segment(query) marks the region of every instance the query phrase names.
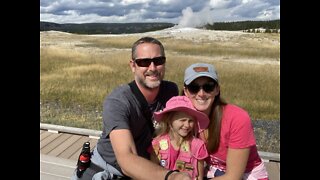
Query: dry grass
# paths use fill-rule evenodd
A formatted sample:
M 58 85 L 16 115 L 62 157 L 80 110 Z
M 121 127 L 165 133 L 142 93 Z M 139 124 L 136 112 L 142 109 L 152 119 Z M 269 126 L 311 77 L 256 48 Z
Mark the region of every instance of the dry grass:
M 166 49 L 167 62 L 166 79 L 176 82 L 181 90 L 183 82 L 184 69 L 192 63 L 201 62 L 206 62 L 214 64 L 218 71 L 222 90 L 222 96 L 230 102 L 237 104 L 248 110 L 253 119 L 280 120 L 280 57 L 279 34 L 257 34 L 237 32 L 211 31 L 199 30 L 195 32 L 188 29 L 182 29 L 147 33 L 124 35 L 78 35 L 59 32 L 40 32 L 40 70 L 41 122 L 54 124 L 101 130 L 101 115 L 103 98 L 110 93 L 112 89 L 121 84 L 127 83 L 133 79 L 129 64 L 131 45 L 134 41 L 143 36 L 151 36 L 156 37 L 162 41 Z

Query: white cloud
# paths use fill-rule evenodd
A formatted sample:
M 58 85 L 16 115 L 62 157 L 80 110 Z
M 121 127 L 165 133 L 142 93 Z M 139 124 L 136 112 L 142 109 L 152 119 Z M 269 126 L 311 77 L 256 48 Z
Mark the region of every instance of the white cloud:
M 142 4 L 150 2 L 152 0 L 121 0 L 120 3 L 120 4 L 125 5 L 138 4 Z
M 263 10 L 265 11 L 260 12 L 258 16 L 257 15 L 257 19 L 264 20 L 278 19 L 280 16 L 280 6 L 276 6 L 268 9 Z
M 215 9 L 219 9 L 228 8 L 228 7 L 232 2 L 232 0 L 210 0 L 210 6 Z
M 107 0 L 40 0 L 40 21 L 46 21 L 58 23 L 67 23 L 112 22 L 167 22 L 179 24 L 187 26 L 194 26 L 198 24 L 222 21 L 255 20 L 268 19 L 272 18 L 276 19 L 280 19 L 280 0 L 197 0 L 196 2 L 193 0 Z

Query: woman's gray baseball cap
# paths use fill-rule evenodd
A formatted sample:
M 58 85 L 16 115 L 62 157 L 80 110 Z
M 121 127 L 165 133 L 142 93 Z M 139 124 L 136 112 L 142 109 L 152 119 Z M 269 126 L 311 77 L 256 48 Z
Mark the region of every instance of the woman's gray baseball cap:
M 193 64 L 186 68 L 184 78 L 184 82 L 187 86 L 188 85 L 194 80 L 199 77 L 203 77 L 203 76 L 211 78 L 217 82 L 218 84 L 218 78 L 217 73 L 213 65 L 205 63 L 195 63 L 197 64 Z

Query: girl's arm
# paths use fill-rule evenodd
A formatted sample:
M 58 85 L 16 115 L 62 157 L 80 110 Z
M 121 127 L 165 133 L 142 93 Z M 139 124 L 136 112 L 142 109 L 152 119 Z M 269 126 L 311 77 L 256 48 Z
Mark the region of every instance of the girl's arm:
M 198 173 L 197 180 L 203 180 L 204 174 L 204 160 L 198 160 L 197 169 L 198 167 Z
M 158 158 L 157 157 L 157 156 L 153 150 L 152 150 L 150 154 L 150 160 L 155 163 L 158 164 L 160 163 Z

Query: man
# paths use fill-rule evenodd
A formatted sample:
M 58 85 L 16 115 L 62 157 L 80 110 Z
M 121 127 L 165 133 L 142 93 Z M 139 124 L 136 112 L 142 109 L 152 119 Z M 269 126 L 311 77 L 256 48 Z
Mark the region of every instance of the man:
M 130 61 L 130 67 L 134 75 L 134 80 L 128 84 L 120 86 L 114 90 L 106 99 L 104 103 L 103 114 L 103 127 L 102 134 L 92 154 L 90 167 L 86 169 L 80 179 L 134 179 L 143 180 L 156 179 L 176 180 L 192 179 L 185 173 L 166 170 L 160 166 L 149 161 L 150 156 L 147 150 L 150 146 L 154 130 L 153 112 L 163 109 L 167 100 L 174 96 L 178 95 L 178 88 L 175 83 L 163 80 L 165 73 L 165 64 L 166 60 L 164 48 L 161 42 L 154 38 L 150 37 L 143 37 L 134 43 L 132 47 L 132 58 Z M 77 179 L 75 174 L 73 178 Z

